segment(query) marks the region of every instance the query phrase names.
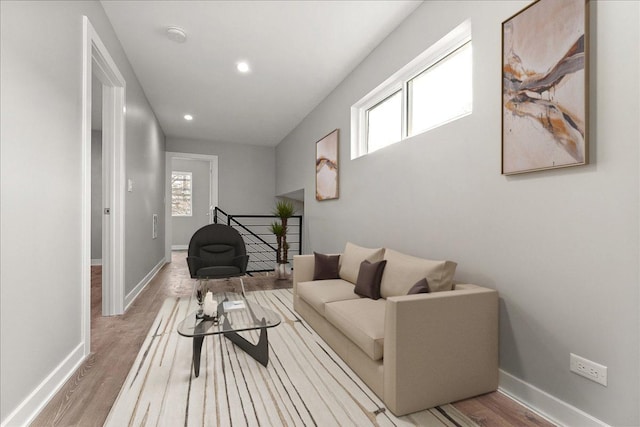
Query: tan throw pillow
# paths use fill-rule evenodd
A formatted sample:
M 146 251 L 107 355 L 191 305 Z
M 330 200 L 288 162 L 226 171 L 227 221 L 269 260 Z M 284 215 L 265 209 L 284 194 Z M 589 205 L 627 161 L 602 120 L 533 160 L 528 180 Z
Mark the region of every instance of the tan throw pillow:
M 377 262 L 382 260 L 385 252 L 384 248 L 366 248 L 347 242 L 344 252 L 341 258 L 341 264 L 339 274 L 341 278 L 354 284 L 356 283 L 361 263 L 366 260 L 372 263 Z
M 453 285 L 453 278 L 457 264 L 450 261 L 437 261 L 424 259 L 403 254 L 393 250 L 387 249 L 384 256 L 387 262 L 382 279 L 381 286 L 381 296 L 384 298 L 395 296 L 406 295 L 413 285 L 423 278 L 427 279 L 430 291 L 435 292 L 451 290 Z

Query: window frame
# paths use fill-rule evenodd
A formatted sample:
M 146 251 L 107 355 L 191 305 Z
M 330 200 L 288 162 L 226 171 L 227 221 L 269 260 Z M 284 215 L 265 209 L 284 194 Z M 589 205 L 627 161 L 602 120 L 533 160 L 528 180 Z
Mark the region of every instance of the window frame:
M 406 119 L 406 132 L 403 134 L 404 138 L 409 138 L 415 136 L 463 117 L 471 113 L 472 112 L 468 112 L 448 118 L 447 120 L 421 130 L 410 135 L 410 133 L 412 126 L 412 113 L 413 105 L 411 102 L 412 99 L 410 87 L 413 81 L 432 70 L 432 69 L 445 61 L 455 54 L 461 53 L 461 50 L 468 46 L 471 50 L 471 54 L 473 56 L 471 40 L 469 40 L 456 48 L 446 53 L 446 54 L 413 77 L 408 79 L 405 84 L 406 98 L 407 98 L 406 107 L 407 118 Z
M 171 183 L 173 183 L 173 178 L 174 174 L 189 175 L 190 189 L 191 191 L 189 200 L 190 212 L 187 214 L 175 214 L 173 208 L 174 204 L 173 201 L 174 195 L 173 190 L 173 186 L 171 186 L 171 217 L 193 217 L 193 173 L 186 171 L 175 171 L 171 170 Z
M 364 140 L 365 138 L 367 152 L 373 152 L 378 150 L 369 150 L 368 143 L 369 134 L 370 122 L 369 118 L 370 112 L 396 95 L 396 94 L 401 93 L 401 105 L 405 104 L 404 103 L 404 93 L 401 87 L 396 90 L 397 91 L 392 91 L 390 94 L 368 108 L 364 110 L 365 129 Z M 404 115 L 405 109 L 401 109 L 401 140 L 404 133 L 404 127 L 403 125 L 405 121 Z
M 401 116 L 401 139 L 389 145 L 409 139 L 449 122 L 463 117 L 471 113 L 466 114 L 415 134 L 408 136 L 409 105 L 408 86 L 409 82 L 435 65 L 465 45 L 472 42 L 471 31 L 471 20 L 466 20 L 433 44 L 411 61 L 367 94 L 351 107 L 351 158 L 354 159 L 369 154 L 367 143 L 368 127 L 368 111 L 399 91 L 402 91 Z

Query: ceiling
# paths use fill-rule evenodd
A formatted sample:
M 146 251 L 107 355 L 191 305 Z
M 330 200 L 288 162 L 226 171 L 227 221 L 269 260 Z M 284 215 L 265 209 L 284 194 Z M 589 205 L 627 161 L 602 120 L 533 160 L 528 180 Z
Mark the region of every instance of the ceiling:
M 377 45 L 420 5 L 421 1 L 205 1 L 114 1 L 102 0 L 102 4 L 154 111 L 167 137 L 201 139 L 219 142 L 275 146 L 343 80 Z M 178 26 L 187 33 L 186 43 L 176 43 L 166 36 L 168 26 Z M 236 69 L 237 61 L 248 61 L 252 70 L 242 75 Z M 183 119 L 184 114 L 192 114 L 194 118 L 190 123 Z

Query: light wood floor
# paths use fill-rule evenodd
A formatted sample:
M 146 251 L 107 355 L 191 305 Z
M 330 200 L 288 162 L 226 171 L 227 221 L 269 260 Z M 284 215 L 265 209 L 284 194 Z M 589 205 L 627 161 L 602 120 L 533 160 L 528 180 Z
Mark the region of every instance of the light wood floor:
M 191 294 L 193 283 L 188 274 L 184 252 L 173 252 L 173 263 L 165 265 L 123 316 L 101 317 L 101 267 L 92 267 L 92 311 L 91 354 L 72 377 L 54 397 L 33 422 L 31 426 L 102 426 L 137 355 L 146 335 L 163 301 L 168 297 L 187 296 Z M 481 426 L 553 426 L 529 410 L 500 393 L 496 392 L 455 403 L 455 406 Z M 260 278 L 245 280 L 245 290 L 285 287 L 291 287 L 290 282 Z M 220 290 L 237 290 L 236 283 L 222 282 L 216 283 Z

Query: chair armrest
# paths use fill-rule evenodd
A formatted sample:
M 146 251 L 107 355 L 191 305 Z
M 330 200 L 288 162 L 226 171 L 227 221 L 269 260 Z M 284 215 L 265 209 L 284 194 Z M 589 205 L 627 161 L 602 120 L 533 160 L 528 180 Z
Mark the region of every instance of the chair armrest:
M 494 290 L 473 285 L 456 285 L 455 290 L 440 292 L 387 298 L 386 305 L 384 349 L 384 401 L 394 414 L 400 415 L 458 400 L 495 390 L 498 384 L 498 293 Z
M 249 255 L 241 255 L 234 257 L 232 260 L 232 265 L 236 266 L 241 269 L 241 273 L 246 273 L 247 267 L 248 265 Z
M 203 261 L 200 257 L 188 256 L 187 258 L 187 262 L 191 278 L 197 278 L 196 273 L 203 265 Z
M 293 291 L 295 295 L 297 291 L 297 283 L 309 281 L 313 280 L 314 271 L 315 265 L 315 259 L 314 255 L 294 255 L 293 260 Z

